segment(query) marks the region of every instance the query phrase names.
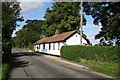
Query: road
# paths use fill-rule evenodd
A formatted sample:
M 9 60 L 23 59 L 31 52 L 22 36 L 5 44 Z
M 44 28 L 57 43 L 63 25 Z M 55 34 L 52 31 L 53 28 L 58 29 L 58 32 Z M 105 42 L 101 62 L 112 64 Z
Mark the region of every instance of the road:
M 59 61 L 60 60 L 49 58 L 50 57 L 46 57 L 39 53 L 39 54 L 32 53 L 25 51 L 27 50 L 16 49 L 18 48 L 13 48 L 12 52 L 13 52 L 14 57 L 14 61 L 13 65 L 9 74 L 9 77 L 10 79 L 15 78 L 28 78 L 32 80 L 32 79 L 39 78 L 93 78 L 90 80 L 93 80 L 99 78 L 109 78 L 106 76 L 101 74 L 85 69 L 81 68 L 78 66 L 73 65 Z

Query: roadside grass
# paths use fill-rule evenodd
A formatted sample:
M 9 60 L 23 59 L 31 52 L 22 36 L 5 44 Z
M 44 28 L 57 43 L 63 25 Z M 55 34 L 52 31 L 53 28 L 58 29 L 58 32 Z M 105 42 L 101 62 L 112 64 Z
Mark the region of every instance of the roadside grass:
M 84 62 L 81 63 L 83 63 L 92 65 L 94 66 L 89 67 L 91 70 L 105 74 L 116 78 L 119 78 L 118 73 L 118 64 L 116 63 L 108 63 L 104 62 L 92 61 L 88 61 Z
M 0 70 L 1 74 L 2 72 L 1 78 L 2 76 L 2 80 L 6 80 L 7 79 L 7 75 L 10 67 L 10 64 L 8 63 L 3 63 L 1 67 L 2 67 Z
M 0 63 L 0 80 L 2 79 L 2 65 Z
M 83 46 L 77 45 L 74 45 L 70 46 L 63 46 L 61 49 L 61 57 L 65 59 L 69 59 L 68 60 L 82 63 L 88 67 L 89 67 L 89 69 L 94 71 L 108 75 L 114 77 L 119 78 L 120 74 L 119 76 L 120 73 L 118 73 L 118 70 L 120 70 L 118 67 L 118 62 L 120 62 L 119 56 L 120 54 L 117 52 L 120 52 L 119 50 L 119 46 Z
M 110 66 L 102 65 L 99 65 L 91 67 L 91 69 L 104 74 L 109 75 L 113 77 L 116 77 L 117 79 L 118 75 L 118 70 L 116 66 Z

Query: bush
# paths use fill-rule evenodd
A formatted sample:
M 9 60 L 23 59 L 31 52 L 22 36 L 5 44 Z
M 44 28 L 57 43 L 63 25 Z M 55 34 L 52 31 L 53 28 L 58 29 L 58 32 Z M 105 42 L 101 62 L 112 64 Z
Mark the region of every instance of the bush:
M 29 44 L 28 48 L 31 50 L 34 50 L 34 45 L 33 44 Z
M 74 61 L 89 60 L 93 60 L 101 62 L 116 62 L 117 64 L 118 60 L 118 47 L 116 46 L 82 46 L 76 45 L 74 46 L 63 46 L 61 49 L 61 57 L 66 59 Z

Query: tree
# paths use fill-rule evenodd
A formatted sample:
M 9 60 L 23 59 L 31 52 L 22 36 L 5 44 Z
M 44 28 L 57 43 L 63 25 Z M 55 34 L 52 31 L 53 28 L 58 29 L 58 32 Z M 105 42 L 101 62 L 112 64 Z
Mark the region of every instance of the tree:
M 69 31 L 74 30 L 75 30 L 79 27 L 80 23 L 80 12 L 79 14 L 80 8 L 80 3 L 72 2 L 56 2 L 56 4 L 55 2 L 51 8 L 47 8 L 46 13 L 44 17 L 45 19 L 45 23 L 47 23 L 43 26 L 46 28 L 46 36 L 50 36 L 55 34 L 55 30 L 58 26 L 59 30 L 60 33 Z M 86 23 L 86 19 L 84 18 L 84 14 L 83 17 L 83 25 L 87 24 Z
M 119 25 L 120 21 L 120 2 L 98 2 L 100 3 L 96 2 L 87 2 L 83 4 L 84 8 L 84 12 L 88 15 L 91 15 L 94 19 L 94 24 L 97 25 L 98 25 L 99 21 L 102 25 L 101 31 L 95 36 L 95 39 L 104 39 L 109 42 L 115 42 L 116 44 L 120 44 L 120 23 Z
M 44 31 L 43 24 L 44 26 L 44 21 L 40 20 L 27 20 L 25 25 L 24 25 L 22 29 L 16 32 L 16 35 L 14 39 L 14 43 L 16 47 L 21 47 L 19 48 L 23 47 L 27 47 L 32 44 L 34 43 L 41 38 L 44 37 Z
M 44 17 L 45 17 L 45 21 L 43 20 L 28 20 L 26 21 L 26 25 L 24 25 L 22 29 L 16 33 L 16 37 L 14 38 L 14 42 L 16 46 L 21 47 L 26 47 L 30 45 L 28 44 L 32 44 L 41 38 L 54 35 L 55 33 L 55 29 L 58 28 L 60 33 L 69 31 L 78 29 L 80 24 L 80 12 L 79 14 L 80 7 L 80 3 L 75 3 L 69 2 L 71 3 L 65 2 L 58 2 L 54 3 L 52 7 L 50 8 L 52 9 L 48 8 L 46 9 L 46 13 Z M 86 23 L 86 20 L 83 16 L 83 25 L 87 24 Z M 86 37 L 85 33 L 83 36 Z M 90 42 L 88 39 L 87 41 L 90 43 Z M 27 35 L 22 35 L 25 34 Z
M 3 60 L 1 61 L 6 62 L 10 61 L 11 54 L 12 42 L 11 44 L 12 40 L 11 42 L 11 36 L 14 29 L 15 31 L 15 29 L 17 25 L 17 23 L 15 22 L 19 21 L 23 21 L 23 18 L 19 16 L 20 14 L 20 10 L 21 10 L 19 6 L 19 3 L 17 2 L 2 2 L 2 49 L 3 53 L 2 57 L 4 58 L 2 58 Z

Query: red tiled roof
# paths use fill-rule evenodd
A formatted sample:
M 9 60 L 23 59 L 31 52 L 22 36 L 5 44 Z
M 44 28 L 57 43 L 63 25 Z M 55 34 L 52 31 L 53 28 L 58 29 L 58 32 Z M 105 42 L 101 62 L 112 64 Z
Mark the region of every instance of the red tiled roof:
M 37 44 L 50 42 L 56 42 L 63 41 L 73 34 L 77 32 L 76 30 L 72 31 L 66 32 L 59 34 L 55 35 L 50 37 L 48 37 L 41 39 L 34 43 Z

